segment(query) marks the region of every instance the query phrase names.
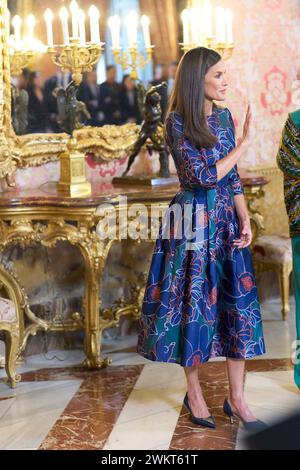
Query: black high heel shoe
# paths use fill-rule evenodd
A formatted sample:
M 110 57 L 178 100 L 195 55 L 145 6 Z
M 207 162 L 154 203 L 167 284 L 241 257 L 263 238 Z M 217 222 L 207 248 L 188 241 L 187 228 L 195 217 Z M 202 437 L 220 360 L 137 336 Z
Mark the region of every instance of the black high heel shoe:
M 224 400 L 223 409 L 224 412 L 230 419 L 231 424 L 235 423 L 234 422 L 234 416 L 235 416 L 241 420 L 246 431 L 253 432 L 259 432 L 267 428 L 267 424 L 260 420 L 250 421 L 245 421 L 241 416 L 236 413 L 234 413 L 227 399 Z
M 186 394 L 184 398 L 184 404 L 187 409 L 189 412 L 190 413 L 192 422 L 198 425 L 205 427 L 211 428 L 215 428 L 216 427 L 214 419 L 212 415 L 211 415 L 205 419 L 194 416 L 190 406 L 187 393 Z

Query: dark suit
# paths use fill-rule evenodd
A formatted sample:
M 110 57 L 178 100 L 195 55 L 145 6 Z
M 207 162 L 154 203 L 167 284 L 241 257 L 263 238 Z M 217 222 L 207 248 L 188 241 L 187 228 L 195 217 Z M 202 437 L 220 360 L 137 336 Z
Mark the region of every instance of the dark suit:
M 31 88 L 27 89 L 29 101 L 28 99 L 28 122 L 27 133 L 45 133 L 46 129 L 47 121 L 47 114 L 44 99 L 40 101 L 35 93 L 34 89 Z
M 122 89 L 119 96 L 120 105 L 121 113 L 121 123 L 124 124 L 130 121 L 134 121 L 135 123 L 140 124 L 142 120 L 139 109 L 138 102 L 137 91 L 134 89 L 132 92 L 132 96 L 126 89 Z
M 119 125 L 121 122 L 121 114 L 119 96 L 120 98 L 120 85 L 116 82 L 111 84 L 106 81 L 100 85 L 100 110 L 104 113 L 104 117 L 103 124 Z
M 103 117 L 100 112 L 100 86 L 96 84 L 95 85 L 91 85 L 87 83 L 82 83 L 79 88 L 78 95 L 78 100 L 83 101 L 86 105 L 88 110 L 91 115 L 91 120 L 88 121 L 88 124 L 94 126 L 98 126 L 102 125 L 103 121 Z
M 51 77 L 45 81 L 43 93 L 44 93 L 44 100 L 47 116 L 47 127 L 53 132 L 63 132 L 60 128 L 57 123 L 57 119 L 58 111 L 56 98 L 53 96 L 53 92 L 56 87 L 65 87 L 65 84 L 63 80 L 63 76 L 56 75 Z M 67 81 L 71 81 L 71 74 L 70 74 Z

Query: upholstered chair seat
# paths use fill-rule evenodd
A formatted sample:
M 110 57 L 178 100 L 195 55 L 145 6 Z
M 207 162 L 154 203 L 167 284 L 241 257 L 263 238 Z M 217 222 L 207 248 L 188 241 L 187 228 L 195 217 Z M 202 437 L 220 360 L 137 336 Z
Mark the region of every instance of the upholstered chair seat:
M 0 322 L 4 322 L 11 323 L 15 322 L 17 318 L 15 305 L 14 304 L 10 299 L 5 299 L 7 298 L 0 297 Z
M 289 236 L 281 235 L 262 235 L 256 239 L 253 245 L 253 254 L 256 271 L 256 273 L 271 270 L 277 272 L 280 287 L 282 307 L 281 310 L 283 319 L 286 320 L 290 309 L 289 304 L 289 280 L 292 269 L 292 253 L 291 240 Z

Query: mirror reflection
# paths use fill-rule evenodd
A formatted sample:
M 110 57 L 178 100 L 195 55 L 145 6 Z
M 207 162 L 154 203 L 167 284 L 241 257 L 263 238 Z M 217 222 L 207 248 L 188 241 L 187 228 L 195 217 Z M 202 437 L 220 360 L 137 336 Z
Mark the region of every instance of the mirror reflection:
M 74 128 L 78 129 L 84 125 L 94 126 L 115 125 L 122 125 L 130 122 L 140 124 L 143 120 L 143 111 L 141 89 L 137 81 L 133 79 L 127 70 L 120 76 L 117 66 L 103 54 L 98 64 L 89 72 L 83 74 L 82 82 L 75 88 L 71 73 L 62 71 L 62 69 L 54 64 L 48 54 L 46 45 L 51 35 L 55 37 L 54 42 L 63 42 L 65 32 L 62 30 L 59 17 L 51 17 L 51 25 L 54 31 L 49 33 L 44 16 L 45 5 L 41 2 L 32 2 L 31 8 L 24 9 L 24 3 L 16 0 L 8 0 L 8 6 L 10 13 L 10 33 L 14 41 L 21 40 L 21 36 L 26 34 L 26 40 L 36 41 L 37 51 L 25 67 L 14 67 L 11 62 L 12 82 L 12 122 L 17 135 L 37 133 L 59 133 L 66 132 L 71 134 Z M 168 84 L 167 88 L 162 87 L 160 92 L 161 96 L 162 120 L 165 116 L 168 98 L 171 92 L 176 71 L 177 63 L 173 62 L 155 65 L 151 62 L 147 77 L 142 77 L 144 89 L 151 85 L 158 85 L 164 81 Z M 51 7 L 59 9 L 61 2 L 55 1 Z M 85 20 L 86 34 L 89 34 L 88 20 Z M 70 110 L 71 118 L 66 116 L 66 110 Z M 30 12 L 36 11 L 35 18 Z

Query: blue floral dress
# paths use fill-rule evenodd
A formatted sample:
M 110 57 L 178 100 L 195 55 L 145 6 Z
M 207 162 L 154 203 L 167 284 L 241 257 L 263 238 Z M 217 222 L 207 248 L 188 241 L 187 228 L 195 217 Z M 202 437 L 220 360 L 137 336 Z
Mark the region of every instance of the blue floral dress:
M 181 189 L 173 198 L 159 228 L 159 233 L 156 241 L 142 305 L 137 352 L 152 361 L 175 363 L 188 367 L 208 361 L 210 357 L 222 356 L 238 359 L 251 358 L 265 353 L 262 322 L 250 248 L 239 249 L 233 246 L 233 240 L 240 236 L 238 219 L 233 196 L 244 193 L 236 165 L 222 180 L 217 181 L 216 162 L 226 156 L 235 146 L 235 130 L 230 110 L 214 106 L 213 112 L 207 119 L 210 130 L 218 139 L 218 143 L 211 149 L 198 149 L 184 136 L 182 116 L 174 110 L 166 120 L 167 140 L 177 171 Z M 188 219 L 192 231 L 183 229 Z

